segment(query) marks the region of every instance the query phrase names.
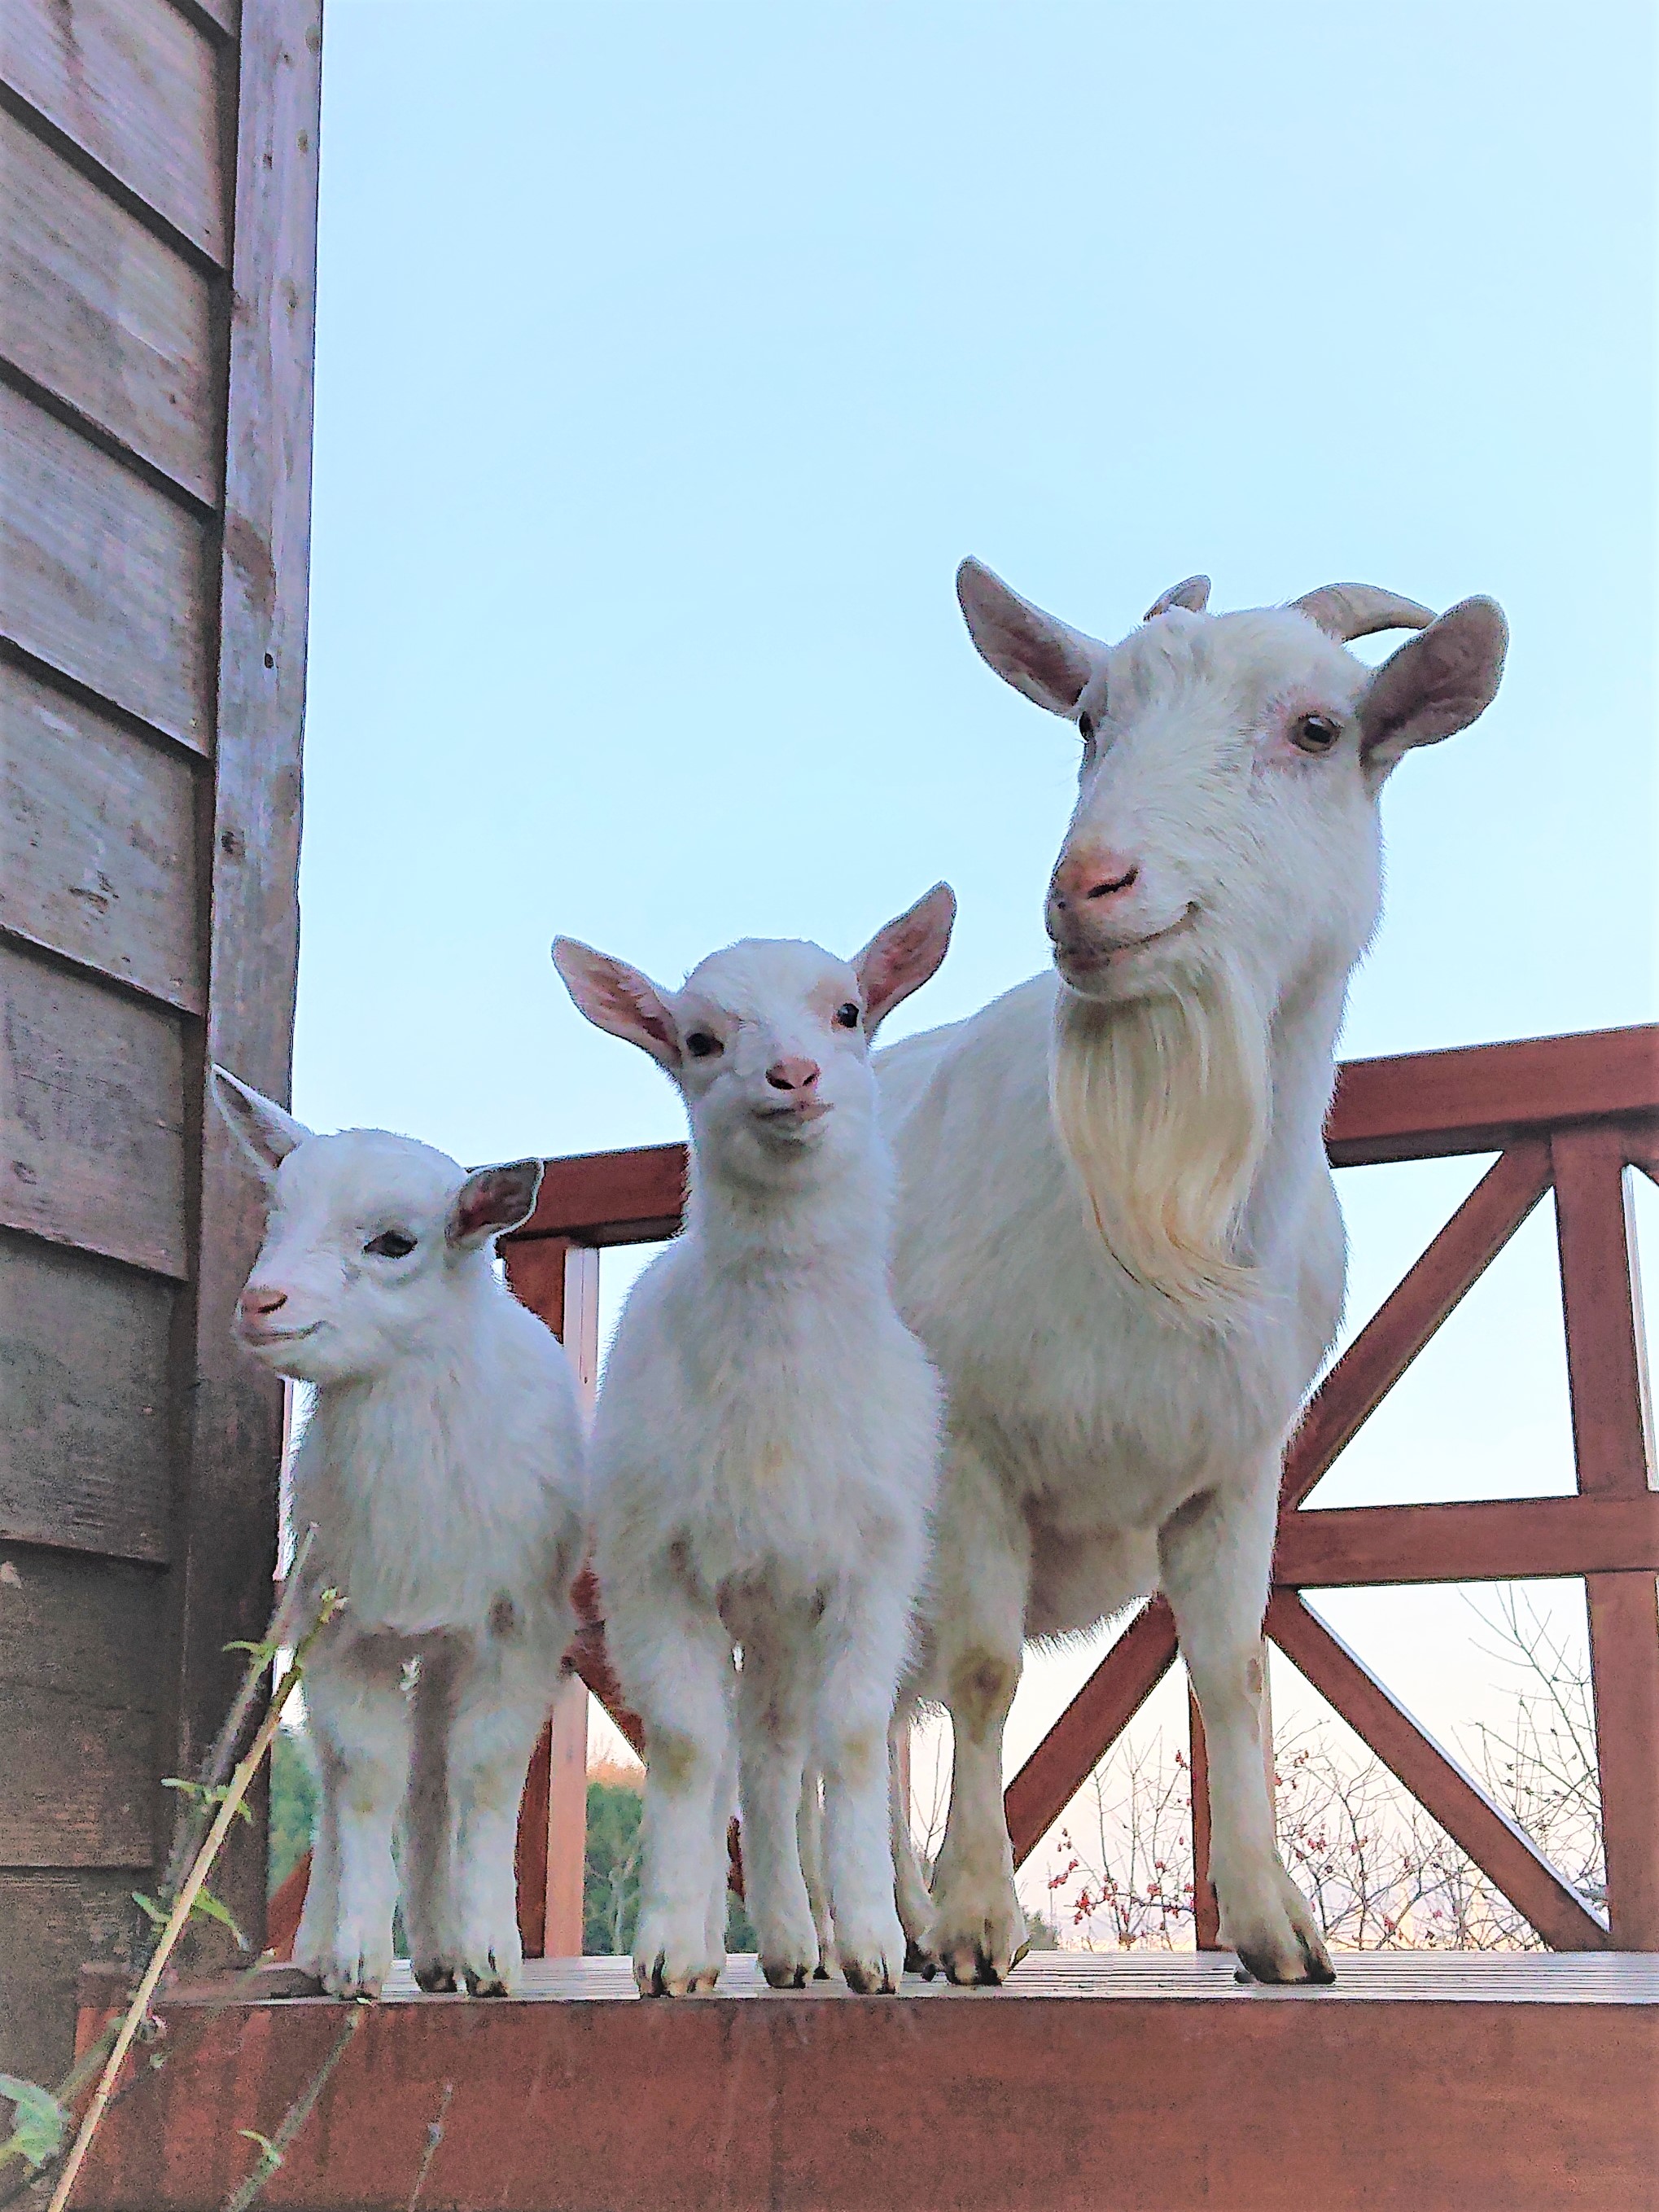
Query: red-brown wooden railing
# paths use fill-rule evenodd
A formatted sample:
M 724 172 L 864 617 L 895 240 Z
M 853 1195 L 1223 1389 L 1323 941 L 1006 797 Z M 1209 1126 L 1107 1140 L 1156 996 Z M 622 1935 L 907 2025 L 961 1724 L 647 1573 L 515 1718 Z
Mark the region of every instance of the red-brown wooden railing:
M 1553 1948 L 1659 1949 L 1659 1507 L 1627 1172 L 1632 1166 L 1659 1181 L 1659 1028 L 1641 1027 L 1346 1064 L 1327 1130 L 1336 1167 L 1492 1152 L 1498 1158 L 1322 1381 L 1287 1453 L 1267 1634 Z M 1605 1926 L 1533 1843 L 1301 1600 L 1303 1589 L 1571 1577 L 1586 1582 L 1609 1919 Z M 1571 1497 L 1322 1510 L 1306 1504 L 1318 1481 L 1543 1197 L 1554 1189 L 1577 1488 Z M 597 1351 L 598 1250 L 671 1236 L 681 1218 L 684 1149 L 668 1146 L 549 1161 L 536 1215 L 503 1246 L 513 1288 L 572 1345 L 590 1382 Z M 1177 1643 L 1169 1607 L 1158 1599 L 1137 1615 L 1008 1785 L 1005 1803 L 1017 1863 L 1029 1856 L 1175 1660 Z M 528 1948 L 580 1949 L 584 1802 L 579 1762 L 548 1757 L 546 1742 L 520 1817 L 520 1899 Z M 605 1656 L 598 1593 L 588 1578 L 580 1591 L 585 1624 L 567 1663 L 640 1746 Z M 1198 1939 L 1212 1946 L 1201 1726 L 1191 1714 Z M 272 1904 L 272 1940 L 292 1929 L 304 1869 Z

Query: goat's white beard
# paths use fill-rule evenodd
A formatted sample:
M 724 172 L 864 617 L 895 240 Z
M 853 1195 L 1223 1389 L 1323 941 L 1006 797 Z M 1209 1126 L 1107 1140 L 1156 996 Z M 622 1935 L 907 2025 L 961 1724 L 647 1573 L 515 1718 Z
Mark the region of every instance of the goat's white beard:
M 1058 1000 L 1050 1059 L 1050 1100 L 1054 1124 L 1109 1252 L 1133 1280 L 1167 1299 L 1184 1318 L 1224 1326 L 1240 1316 L 1254 1291 L 1254 1271 L 1234 1257 L 1236 1232 L 1267 1141 L 1271 1113 L 1267 1024 L 1241 977 L 1223 969 L 1182 994 L 1118 1005 L 1089 1000 L 1063 988 Z

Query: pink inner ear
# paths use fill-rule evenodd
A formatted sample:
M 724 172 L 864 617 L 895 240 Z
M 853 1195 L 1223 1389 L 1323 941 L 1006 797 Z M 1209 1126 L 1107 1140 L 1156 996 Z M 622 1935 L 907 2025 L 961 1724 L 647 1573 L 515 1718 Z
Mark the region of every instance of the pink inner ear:
M 462 1240 L 504 1225 L 521 1212 L 526 1193 L 520 1175 L 502 1170 L 490 1173 L 464 1187 L 456 1204 L 454 1234 Z
M 661 1015 L 644 1006 L 635 1004 L 631 1009 L 641 1027 L 671 1051 L 676 1049 L 676 1041 L 668 1023 Z

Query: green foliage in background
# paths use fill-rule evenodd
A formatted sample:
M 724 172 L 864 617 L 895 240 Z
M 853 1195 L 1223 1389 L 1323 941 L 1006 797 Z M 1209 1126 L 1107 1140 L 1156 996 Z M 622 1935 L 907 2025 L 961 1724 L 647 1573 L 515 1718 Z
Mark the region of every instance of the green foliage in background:
M 642 1799 L 635 1789 L 596 1781 L 588 1784 L 586 1796 L 587 1832 L 584 1880 L 584 1954 L 626 1955 L 631 1951 L 639 1901 L 639 1830 Z M 756 1935 L 739 1899 L 730 1899 L 726 1941 L 728 1952 L 754 1951 Z
M 638 1910 L 640 1792 L 629 1787 L 596 1781 L 588 1784 L 586 1796 L 587 1832 L 584 1879 L 583 1951 L 589 1954 L 628 1954 L 631 1949 Z M 283 1727 L 272 1745 L 268 1888 L 273 1894 L 311 1845 L 319 1787 L 310 1751 L 301 1731 Z M 730 1951 L 753 1951 L 755 1934 L 739 1900 L 732 1899 L 726 1943 Z M 398 1929 L 398 1954 L 406 1951 Z
M 311 1845 L 318 1794 L 317 1779 L 309 1749 L 300 1729 L 281 1727 L 272 1746 L 270 1781 L 270 1830 L 267 1891 L 273 1894 Z

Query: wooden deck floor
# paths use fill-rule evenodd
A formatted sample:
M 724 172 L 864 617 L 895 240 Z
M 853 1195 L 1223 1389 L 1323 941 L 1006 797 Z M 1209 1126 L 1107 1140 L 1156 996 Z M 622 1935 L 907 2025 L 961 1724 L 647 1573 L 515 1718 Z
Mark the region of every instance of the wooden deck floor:
M 417 2212 L 630 2212 L 633 2207 L 732 2212 L 1653 2212 L 1659 2204 L 1659 1957 L 1375 1954 L 1343 1958 L 1334 1990 L 1281 1992 L 1236 1983 L 1231 1958 L 1047 1954 L 1030 1957 L 1002 1991 L 958 1991 L 915 1980 L 897 2000 L 854 1999 L 836 1984 L 797 1993 L 768 1992 L 750 1960 L 735 1960 L 714 1997 L 640 2003 L 623 1960 L 536 1962 L 513 2001 L 423 1997 L 403 1973 L 374 2008 L 269 1995 L 273 1981 L 176 1995 L 161 2007 L 165 2058 L 114 2109 L 76 2199 L 89 2212 L 218 2212 L 258 2157 L 240 2128 L 271 2136 L 333 2052 L 334 2069 L 263 2202 L 316 2212 L 407 2212 L 418 2179 Z

